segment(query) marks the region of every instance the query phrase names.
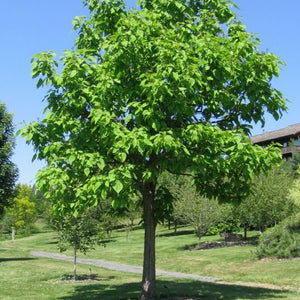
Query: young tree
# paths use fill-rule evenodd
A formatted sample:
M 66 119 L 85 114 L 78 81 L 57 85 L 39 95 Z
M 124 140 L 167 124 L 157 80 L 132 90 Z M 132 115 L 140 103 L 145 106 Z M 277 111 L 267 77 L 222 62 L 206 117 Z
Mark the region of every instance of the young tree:
M 196 233 L 198 237 L 198 244 L 200 248 L 200 239 L 205 235 L 209 228 L 215 225 L 222 220 L 222 212 L 221 207 L 218 203 L 216 199 L 208 199 L 201 196 L 191 184 L 190 179 L 184 177 L 177 180 L 177 188 L 172 191 L 175 192 L 174 198 L 176 199 L 174 205 L 174 215 L 176 219 L 179 219 L 186 223 L 190 224 L 194 228 Z
M 281 168 L 276 167 L 271 169 L 268 173 L 259 175 L 260 176 L 255 177 L 252 183 L 252 193 L 241 203 L 237 209 L 237 214 L 242 226 L 243 226 L 246 234 L 246 229 L 250 227 L 255 227 L 262 232 L 266 230 L 267 228 L 275 225 L 292 214 L 295 208 L 295 204 L 288 197 L 290 188 L 292 187 L 293 180 L 292 176 L 285 171 L 282 166 Z
M 67 215 L 63 218 L 58 218 L 54 219 L 55 228 L 59 234 L 59 245 L 60 251 L 66 251 L 69 245 L 73 246 L 74 256 L 74 264 L 73 275 L 75 281 L 77 278 L 77 256 L 78 250 L 86 254 L 86 252 L 92 249 L 95 245 L 100 243 L 104 236 L 103 232 L 100 228 L 98 220 L 93 217 L 93 211 L 87 210 L 86 212 L 75 216 L 71 214 Z
M 130 231 L 132 230 L 134 226 L 134 222 L 137 220 L 138 224 L 139 223 L 142 213 L 141 209 L 140 200 L 138 197 L 136 199 L 132 199 L 132 200 L 125 209 L 124 214 L 124 216 L 127 221 L 127 227 L 131 228 L 130 229 Z
M 12 115 L 7 112 L 6 107 L 4 103 L 0 103 L 0 216 L 2 215 L 5 207 L 8 206 L 14 195 L 15 184 L 18 174 L 17 168 L 11 159 L 13 153 L 14 145 L 14 130 L 12 120 Z
M 248 193 L 250 180 L 254 174 L 267 170 L 271 164 L 279 161 L 281 154 L 277 148 L 253 146 L 244 132 L 249 133 L 250 123 L 263 123 L 266 110 L 277 119 L 286 108 L 282 94 L 271 86 L 271 79 L 279 73 L 280 60 L 274 54 L 259 51 L 259 39 L 247 32 L 230 7 L 231 2 L 224 0 L 201 0 L 197 1 L 175 0 L 140 0 L 140 10 L 127 10 L 123 0 L 85 0 L 90 12 L 90 18 L 74 18 L 74 28 L 79 33 L 73 47 L 57 61 L 53 52 L 38 53 L 33 60 L 33 77 L 39 77 L 37 86 L 48 85 L 49 91 L 46 97 L 48 113 L 42 121 L 30 123 L 22 132 L 35 147 L 37 158 L 47 160 L 47 166 L 38 176 L 39 184 L 46 196 L 52 198 L 57 209 L 61 211 L 70 198 L 60 196 L 77 182 L 76 197 L 71 199 L 74 210 L 94 205 L 102 198 L 110 198 L 114 207 L 125 205 L 138 191 L 142 197 L 145 233 L 142 293 L 141 299 L 153 299 L 155 295 L 155 208 L 162 206 L 156 199 L 156 188 L 159 175 L 165 170 L 175 173 L 185 173 L 192 178 L 202 195 L 209 197 L 217 196 L 220 201 L 239 201 Z

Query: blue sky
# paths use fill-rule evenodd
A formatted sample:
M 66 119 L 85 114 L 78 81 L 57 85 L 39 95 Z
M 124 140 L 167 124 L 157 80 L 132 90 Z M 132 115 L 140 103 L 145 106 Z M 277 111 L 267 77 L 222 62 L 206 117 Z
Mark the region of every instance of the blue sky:
M 86 14 L 86 9 L 84 9 L 81 0 L 23 0 L 7 1 L 1 0 L 0 5 L 0 38 L 1 42 L 0 55 L 0 101 L 5 102 L 9 112 L 14 113 L 14 122 L 17 128 L 21 128 L 24 124 L 42 117 L 42 112 L 45 105 L 42 101 L 46 90 L 37 90 L 35 86 L 36 81 L 31 78 L 31 71 L 30 60 L 37 53 L 47 50 L 52 50 L 60 55 L 64 49 L 72 48 L 72 42 L 75 36 L 72 30 L 72 20 L 75 16 Z M 236 2 L 240 8 L 239 12 L 249 31 L 256 33 L 261 40 L 262 44 L 261 48 L 277 54 L 286 64 L 281 73 L 279 80 L 274 80 L 274 86 L 280 90 L 291 101 L 288 105 L 290 109 L 279 122 L 268 118 L 264 130 L 257 126 L 253 129 L 254 134 L 277 129 L 300 122 L 300 94 L 299 90 L 300 82 L 299 77 L 300 63 L 299 51 L 300 41 L 300 20 L 299 16 L 300 6 L 300 0 L 289 0 L 284 2 L 280 0 L 237 0 Z M 36 171 L 43 165 L 39 162 L 30 162 L 34 152 L 31 147 L 25 144 L 24 138 L 18 137 L 13 159 L 19 169 L 19 182 L 33 185 Z M 136 2 L 133 0 L 127 0 L 128 5 L 133 6 Z

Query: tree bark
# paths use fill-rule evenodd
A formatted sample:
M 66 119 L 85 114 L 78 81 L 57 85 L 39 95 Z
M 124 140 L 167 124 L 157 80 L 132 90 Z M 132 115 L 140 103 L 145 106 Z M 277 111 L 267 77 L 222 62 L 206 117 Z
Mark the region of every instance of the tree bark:
M 142 188 L 143 202 L 143 209 L 145 229 L 144 242 L 144 259 L 143 266 L 142 287 L 141 300 L 151 300 L 155 299 L 155 282 L 156 278 L 155 271 L 155 235 L 156 225 L 154 213 L 155 184 L 148 183 Z
M 200 250 L 201 242 L 201 238 L 203 235 L 200 227 L 197 228 L 198 243 L 198 247 Z
M 244 225 L 244 240 L 248 239 L 247 238 L 247 227 L 248 226 Z
M 74 264 L 73 275 L 75 282 L 77 279 L 77 249 L 75 245 L 74 248 Z
M 12 241 L 15 241 L 15 236 L 16 230 L 14 229 L 12 229 Z

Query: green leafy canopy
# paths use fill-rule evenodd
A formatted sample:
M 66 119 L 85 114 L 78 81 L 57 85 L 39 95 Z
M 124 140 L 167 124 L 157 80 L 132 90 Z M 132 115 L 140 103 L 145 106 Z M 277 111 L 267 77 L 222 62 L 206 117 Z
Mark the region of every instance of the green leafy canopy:
M 276 55 L 259 51 L 259 38 L 245 30 L 245 27 L 230 8 L 233 2 L 216 0 L 187 1 L 181 0 L 140 0 L 140 10 L 127 10 L 124 1 L 107 1 L 85 0 L 84 4 L 89 7 L 90 17 L 74 18 L 74 29 L 79 33 L 73 48 L 56 61 L 54 52 L 38 53 L 32 60 L 33 77 L 38 79 L 38 85 L 50 87 L 45 99 L 47 104 L 45 118 L 38 122 L 33 122 L 24 128 L 23 134 L 34 146 L 39 159 L 46 159 L 47 167 L 38 174 L 38 186 L 50 196 L 60 209 L 71 209 L 79 210 L 95 204 L 102 198 L 111 197 L 115 206 L 122 206 L 144 185 L 150 182 L 155 184 L 160 173 L 164 170 L 174 173 L 189 173 L 202 194 L 208 196 L 215 196 L 224 201 L 239 201 L 248 191 L 248 182 L 252 177 L 280 160 L 280 150 L 269 147 L 263 149 L 252 145 L 247 136 L 252 123 L 263 123 L 266 111 L 278 119 L 286 108 L 284 99 L 280 92 L 271 86 L 271 78 L 278 76 L 282 63 Z

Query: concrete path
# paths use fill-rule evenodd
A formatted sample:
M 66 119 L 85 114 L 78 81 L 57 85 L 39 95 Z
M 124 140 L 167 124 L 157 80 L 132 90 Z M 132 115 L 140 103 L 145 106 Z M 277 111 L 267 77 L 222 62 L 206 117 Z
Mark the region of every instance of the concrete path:
M 77 263 L 91 265 L 111 270 L 125 272 L 129 273 L 142 274 L 142 267 L 128 265 L 105 261 L 101 260 L 91 259 L 77 258 Z M 156 269 L 156 275 L 159 276 L 176 278 L 183 279 L 189 279 L 198 281 L 209 282 L 215 282 L 220 279 L 213 277 L 206 277 L 193 274 L 182 273 L 178 272 L 172 272 Z M 47 252 L 31 251 L 30 253 L 32 256 L 49 258 L 61 260 L 66 261 L 73 262 L 73 257 L 68 256 L 56 253 Z

